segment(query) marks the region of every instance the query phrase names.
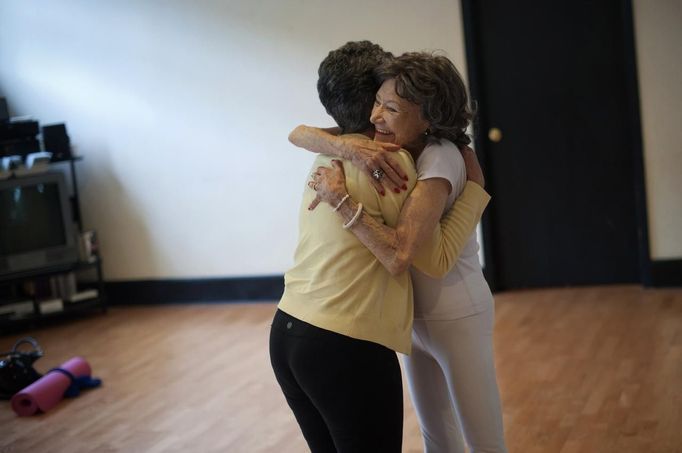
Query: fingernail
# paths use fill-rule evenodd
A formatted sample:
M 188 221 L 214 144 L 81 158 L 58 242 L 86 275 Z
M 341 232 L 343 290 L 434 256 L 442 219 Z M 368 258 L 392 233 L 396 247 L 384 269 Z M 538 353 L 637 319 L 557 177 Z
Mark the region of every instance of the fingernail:
M 393 191 L 398 194 L 400 193 L 400 190 L 398 188 L 394 188 Z
M 382 190 L 380 192 L 382 196 L 385 196 L 385 192 L 386 191 Z
M 405 176 L 402 178 L 406 181 L 408 181 L 408 177 L 406 176 Z
M 404 183 L 402 186 L 403 190 L 407 190 L 407 187 Z

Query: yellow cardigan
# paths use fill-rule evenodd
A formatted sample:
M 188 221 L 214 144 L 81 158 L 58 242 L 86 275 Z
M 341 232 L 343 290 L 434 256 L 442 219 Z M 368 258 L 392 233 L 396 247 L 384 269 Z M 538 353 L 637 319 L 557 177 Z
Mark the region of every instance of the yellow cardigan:
M 320 204 L 313 212 L 306 209 L 316 194 L 306 186 L 299 214 L 299 240 L 294 259 L 294 266 L 285 273 L 285 290 L 278 308 L 296 318 L 321 328 L 354 338 L 378 343 L 398 352 L 409 354 L 411 350 L 411 332 L 413 316 L 412 287 L 408 271 L 394 278 L 362 243 L 350 231 L 342 229 L 342 220 L 328 204 Z M 431 275 L 445 274 L 454 263 L 478 221 L 489 200 L 488 194 L 476 184 L 468 183 L 463 193 L 435 231 L 428 244 L 422 247 L 414 263 L 420 270 Z M 388 191 L 384 197 L 375 191 L 368 177 L 349 162 L 343 162 L 347 189 L 354 201 L 363 203 L 365 213 L 391 227 L 396 227 L 402 205 L 417 181 L 412 157 L 404 150 L 394 156 L 408 176 L 408 191 L 397 194 Z M 319 155 L 312 166 L 313 170 L 320 166 L 330 166 L 332 157 Z

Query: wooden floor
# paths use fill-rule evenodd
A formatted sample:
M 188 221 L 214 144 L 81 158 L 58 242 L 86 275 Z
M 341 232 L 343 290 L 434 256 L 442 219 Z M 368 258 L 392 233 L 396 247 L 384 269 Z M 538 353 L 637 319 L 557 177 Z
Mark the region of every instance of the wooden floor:
M 295 453 L 308 450 L 277 386 L 269 364 L 267 345 L 270 319 L 275 309 L 274 304 L 218 304 L 115 308 L 106 315 L 98 315 L 31 332 L 45 348 L 45 356 L 35 364 L 43 372 L 73 356 L 82 355 L 91 363 L 95 375 L 105 380 L 102 388 L 88 391 L 76 399 L 63 401 L 48 414 L 26 418 L 15 417 L 8 402 L 0 401 L 0 452 L 262 452 Z M 682 452 L 682 290 L 644 290 L 635 286 L 525 291 L 497 294 L 496 356 L 509 452 L 534 453 Z M 422 452 L 419 430 L 408 399 L 405 416 L 404 452 Z M 5 350 L 21 335 L 0 336 L 0 350 Z

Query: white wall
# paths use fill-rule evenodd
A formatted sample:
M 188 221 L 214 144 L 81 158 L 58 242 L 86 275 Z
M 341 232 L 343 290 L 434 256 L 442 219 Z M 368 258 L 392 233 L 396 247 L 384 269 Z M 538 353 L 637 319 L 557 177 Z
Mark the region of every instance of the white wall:
M 634 0 L 634 7 L 643 135 L 647 200 L 649 219 L 649 234 L 651 255 L 653 259 L 682 258 L 682 64 L 682 0 Z
M 459 2 L 455 0 L 413 0 L 337 1 L 329 0 L 141 1 L 91 2 L 84 0 L 10 0 L 0 2 L 0 95 L 7 96 L 13 115 L 32 115 L 42 123 L 66 122 L 73 142 L 85 160 L 78 164 L 85 225 L 99 231 L 108 279 L 196 277 L 280 274 L 290 265 L 296 238 L 296 216 L 300 195 L 313 155 L 296 150 L 285 141 L 288 131 L 299 123 L 331 125 L 318 100 L 315 88 L 317 66 L 327 52 L 349 40 L 371 39 L 397 54 L 407 50 L 443 49 L 466 74 Z M 682 258 L 682 177 L 681 78 L 682 4 L 681 0 L 634 0 L 651 251 L 653 259 Z
M 85 226 L 98 231 L 108 279 L 169 278 L 280 274 L 290 265 L 297 236 L 297 209 L 313 156 L 289 146 L 286 136 L 297 123 L 332 125 L 316 97 L 316 69 L 328 51 L 350 40 L 370 39 L 396 54 L 408 50 L 443 49 L 466 74 L 459 2 L 452 0 L 343 0 L 306 0 L 164 1 L 10 0 L 0 2 L 0 93 L 8 98 L 13 115 L 32 115 L 42 123 L 66 122 L 69 133 L 84 161 L 78 164 Z

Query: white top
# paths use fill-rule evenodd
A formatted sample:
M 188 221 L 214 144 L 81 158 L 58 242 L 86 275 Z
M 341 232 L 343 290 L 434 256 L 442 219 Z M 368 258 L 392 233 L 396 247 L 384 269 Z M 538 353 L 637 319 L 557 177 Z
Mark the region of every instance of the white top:
M 415 319 L 432 320 L 450 320 L 473 315 L 493 306 L 493 297 L 482 271 L 478 256 L 479 247 L 475 231 L 469 239 L 453 269 L 443 279 L 435 279 L 424 274 L 413 267 L 410 269 L 414 291 Z M 444 178 L 450 182 L 452 190 L 448 197 L 444 213 L 450 209 L 466 184 L 466 172 L 464 160 L 456 146 L 447 140 L 428 144 L 416 162 L 418 181 L 433 178 Z

